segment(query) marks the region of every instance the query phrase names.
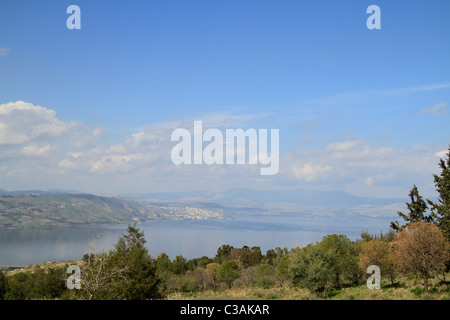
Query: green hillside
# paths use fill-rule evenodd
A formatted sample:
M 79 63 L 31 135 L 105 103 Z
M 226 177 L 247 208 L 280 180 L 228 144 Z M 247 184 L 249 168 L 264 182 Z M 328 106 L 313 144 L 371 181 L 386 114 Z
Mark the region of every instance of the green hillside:
M 224 217 L 220 211 L 182 207 L 167 207 L 117 197 L 101 196 L 86 194 L 17 194 L 13 195 L 0 195 L 0 229 L 11 228 L 48 228 L 91 225 L 128 223 L 137 222 L 145 222 L 150 220 L 175 219 L 223 219 Z

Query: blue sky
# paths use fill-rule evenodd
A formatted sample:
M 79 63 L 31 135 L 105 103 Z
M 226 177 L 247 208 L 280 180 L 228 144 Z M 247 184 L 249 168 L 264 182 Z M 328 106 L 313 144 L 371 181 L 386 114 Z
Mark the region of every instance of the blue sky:
M 430 3 L 422 1 L 162 1 L 22 1 L 2 0 L 0 4 L 0 106 L 9 111 L 0 114 L 0 138 L 0 187 L 7 189 L 52 188 L 56 187 L 76 189 L 97 193 L 136 191 L 225 188 L 245 185 L 266 188 L 293 188 L 342 189 L 359 195 L 404 196 L 415 183 L 426 195 L 434 192 L 431 174 L 437 171 L 437 163 L 450 142 L 448 106 L 450 102 L 450 24 L 448 20 L 450 2 L 436 0 Z M 175 172 L 167 157 L 168 143 L 161 147 L 174 123 L 186 125 L 202 118 L 217 126 L 280 129 L 280 175 L 263 179 L 251 169 L 231 168 L 187 167 Z M 76 3 L 81 9 L 81 30 L 68 30 L 66 7 Z M 376 3 L 381 9 L 381 30 L 368 30 L 366 7 Z M 53 128 L 42 136 L 30 129 L 44 124 Z M 26 113 L 29 120 L 13 115 L 19 109 Z M 28 167 L 41 168 L 42 176 L 29 171 Z M 146 142 L 161 146 L 152 150 Z M 218 175 L 212 187 L 211 174 Z M 27 104 L 19 108 L 18 100 Z

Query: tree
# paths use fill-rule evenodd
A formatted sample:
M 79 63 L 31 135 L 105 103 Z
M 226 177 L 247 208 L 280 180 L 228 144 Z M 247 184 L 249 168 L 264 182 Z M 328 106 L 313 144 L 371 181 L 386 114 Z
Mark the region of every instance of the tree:
M 210 263 L 206 265 L 206 274 L 207 284 L 212 286 L 214 291 L 216 290 L 218 280 L 217 279 L 217 271 L 220 266 L 220 264 L 216 263 Z
M 319 244 L 324 250 L 333 253 L 333 264 L 335 267 L 336 273 L 335 277 L 336 281 L 336 284 L 339 288 L 340 282 L 340 276 L 344 273 L 350 273 L 355 280 L 358 273 L 358 255 L 355 247 L 347 236 L 343 235 L 332 234 L 325 236 Z
M 362 241 L 368 242 L 369 241 L 373 240 L 374 238 L 373 234 L 372 236 L 366 229 L 366 231 L 362 231 L 361 233 L 361 237 Z
M 172 271 L 172 264 L 167 254 L 163 253 L 162 253 L 156 257 L 156 272 L 159 274 L 164 274 Z
M 269 288 L 273 286 L 273 284 L 277 281 L 275 271 L 273 266 L 267 263 L 263 263 L 263 264 L 258 265 L 255 270 L 254 277 L 257 282 L 262 286 L 265 288 Z
M 282 279 L 288 279 L 290 275 L 289 271 L 290 259 L 291 255 L 283 255 L 277 265 L 277 276 L 281 278 Z
M 222 245 L 219 249 L 218 247 L 217 253 L 215 257 L 215 261 L 219 263 L 221 263 L 226 260 L 227 260 L 230 254 L 233 249 L 233 246 L 231 246 L 227 244 L 228 245 Z
M 126 277 L 125 272 L 128 268 L 128 266 L 122 262 L 118 263 L 118 259 L 113 250 L 111 253 L 103 252 L 98 252 L 97 247 L 97 243 L 101 236 L 102 235 L 95 235 L 93 242 L 88 246 L 89 250 L 89 253 L 84 255 L 82 259 L 83 263 L 80 267 L 82 276 L 81 281 L 81 290 L 69 290 L 68 294 L 68 298 L 85 300 L 116 299 L 121 293 L 121 281 L 125 281 Z
M 445 160 L 441 158 L 439 164 L 441 171 L 439 176 L 435 174 L 433 175 L 436 188 L 439 195 L 437 203 L 428 199 L 428 205 L 429 203 L 432 212 L 435 217 L 437 224 L 441 229 L 444 235 L 450 240 L 450 145 L 447 155 L 447 159 Z
M 253 246 L 250 250 L 247 259 L 248 266 L 254 266 L 258 265 L 261 261 L 263 257 L 259 246 Z
M 197 265 L 199 267 L 206 268 L 206 264 L 207 265 L 213 262 L 213 260 L 206 256 L 203 256 L 203 257 L 196 259 Z
M 134 226 L 129 225 L 127 231 L 119 240 L 115 247 L 115 251 L 110 254 L 112 255 L 111 262 L 113 267 L 123 267 L 125 270 L 123 275 L 114 279 L 118 284 L 115 288 L 118 299 L 137 300 L 161 298 L 161 293 L 158 288 L 159 280 L 156 276 L 156 267 L 155 263 L 149 254 L 145 245 L 146 241 L 144 237 L 144 233 Z
M 237 279 L 240 275 L 240 270 L 236 262 L 234 261 L 224 261 L 218 268 L 217 270 L 216 277 L 219 282 L 223 282 L 227 283 L 230 288 L 232 283 L 232 282 Z
M 410 224 L 416 222 L 433 222 L 433 215 L 424 215 L 428 207 L 425 200 L 419 194 L 418 188 L 414 185 L 409 194 L 411 201 L 410 203 L 406 203 L 409 213 L 405 214 L 399 211 L 398 215 L 406 221 L 405 225 L 400 226 L 399 222 L 395 221 L 396 222 L 391 222 L 391 228 L 396 231 L 402 230 Z
M 183 256 L 179 255 L 172 261 L 172 271 L 174 274 L 183 275 L 187 271 L 187 267 L 186 265 L 187 261 Z
M 63 293 L 66 288 L 65 281 L 61 280 L 64 279 L 67 277 L 67 272 L 66 274 L 67 267 L 64 271 L 63 268 L 59 268 L 53 269 L 54 268 L 49 268 L 46 273 L 44 279 L 44 289 L 45 295 L 53 299 L 59 297 Z
M 300 249 L 295 250 L 289 258 L 289 276 L 294 285 L 302 285 L 312 292 L 317 293 L 327 292 L 334 287 L 334 281 L 336 270 L 334 263 L 334 253 L 328 250 L 326 251 L 321 246 L 317 245 L 309 245 Z
M 272 265 L 276 264 L 277 260 L 277 254 L 274 249 L 269 249 L 268 251 L 267 249 L 265 256 L 264 254 L 263 260 L 264 262 Z
M 392 284 L 394 281 L 394 270 L 395 272 L 394 263 L 394 258 L 390 251 L 390 245 L 386 242 L 378 239 L 374 239 L 367 242 L 362 243 L 361 248 L 361 252 L 359 256 L 359 266 L 364 274 L 370 265 L 377 265 L 381 270 L 382 274 L 389 275 Z
M 5 300 L 26 300 L 29 296 L 29 289 L 32 283 L 30 280 L 31 275 L 24 272 L 21 272 L 14 275 L 8 279 L 8 289 L 5 295 Z
M 407 228 L 397 233 L 393 247 L 396 263 L 403 271 L 422 276 L 424 281 L 424 287 L 426 294 L 428 291 L 428 277 L 434 272 L 442 272 L 445 263 L 449 258 L 449 249 L 448 242 L 439 227 L 433 224 L 424 222 L 416 222 L 408 225 Z

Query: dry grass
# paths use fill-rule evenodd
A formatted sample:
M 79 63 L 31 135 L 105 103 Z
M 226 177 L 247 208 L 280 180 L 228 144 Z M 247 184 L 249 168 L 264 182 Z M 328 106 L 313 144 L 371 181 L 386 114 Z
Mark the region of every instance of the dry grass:
M 279 287 L 266 289 L 257 287 L 239 287 L 237 288 L 231 288 L 214 291 L 208 290 L 202 292 L 190 293 L 175 293 L 168 296 L 168 300 L 198 300 L 231 300 L 235 299 L 238 300 L 309 300 L 317 298 L 306 290 L 307 289 L 287 287 Z
M 18 269 L 7 271 L 5 273 L 6 276 L 12 276 L 18 273 L 25 272 L 29 273 L 33 273 L 38 269 L 42 269 L 46 271 L 51 268 L 53 269 L 63 267 L 67 265 L 76 265 L 81 266 L 82 262 L 82 260 L 75 260 L 71 261 L 51 261 L 36 265 L 31 265 L 31 264 L 26 267 Z
M 168 296 L 169 300 L 228 300 L 236 299 L 243 300 L 247 299 L 266 300 L 315 300 L 319 299 L 340 300 L 450 300 L 450 274 L 446 274 L 446 282 L 443 281 L 442 276 L 429 279 L 429 293 L 425 295 L 421 279 L 414 285 L 415 279 L 412 277 L 400 276 L 392 286 L 388 280 L 383 280 L 381 290 L 369 290 L 365 284 L 357 286 L 351 286 L 342 288 L 334 291 L 326 295 L 320 295 L 314 294 L 303 288 L 298 288 L 287 285 L 266 289 L 254 286 L 220 289 L 216 291 L 208 290 L 202 292 L 186 293 L 175 293 Z

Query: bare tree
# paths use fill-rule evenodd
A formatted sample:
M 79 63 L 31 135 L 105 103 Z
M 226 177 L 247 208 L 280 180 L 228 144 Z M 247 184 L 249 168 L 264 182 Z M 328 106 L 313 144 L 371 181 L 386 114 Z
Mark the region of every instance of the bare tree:
M 128 265 L 117 267 L 111 262 L 111 254 L 104 251 L 98 252 L 97 245 L 102 235 L 94 235 L 94 239 L 92 243 L 88 245 L 89 253 L 84 256 L 83 263 L 80 267 L 81 271 L 81 290 L 72 290 L 71 293 L 72 298 L 77 299 L 89 300 L 98 299 L 114 299 L 120 292 L 119 290 L 115 290 L 115 282 L 119 279 L 126 281 L 125 273 L 128 269 Z

